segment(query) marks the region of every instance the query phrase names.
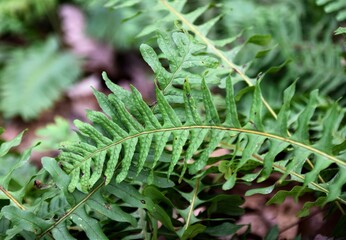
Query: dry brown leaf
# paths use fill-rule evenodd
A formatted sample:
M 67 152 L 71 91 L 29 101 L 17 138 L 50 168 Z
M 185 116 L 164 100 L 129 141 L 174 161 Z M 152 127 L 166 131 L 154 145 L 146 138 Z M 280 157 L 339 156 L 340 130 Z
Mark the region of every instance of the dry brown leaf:
M 66 44 L 70 47 L 72 52 L 76 55 L 86 60 L 85 67 L 88 72 L 101 71 L 107 71 L 110 75 L 115 73 L 114 61 L 115 63 L 114 54 L 114 49 L 110 46 L 104 43 L 99 42 L 86 35 L 85 31 L 86 23 L 84 14 L 81 9 L 77 7 L 70 4 L 62 4 L 59 10 L 59 15 L 61 19 L 61 25 L 63 33 L 63 39 Z

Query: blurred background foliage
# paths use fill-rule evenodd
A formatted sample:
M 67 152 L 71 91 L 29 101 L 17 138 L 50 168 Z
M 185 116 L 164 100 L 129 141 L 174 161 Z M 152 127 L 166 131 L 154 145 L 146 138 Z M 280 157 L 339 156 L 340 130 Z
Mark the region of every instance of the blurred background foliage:
M 38 117 L 43 110 L 50 108 L 72 83 L 85 76 L 89 70 L 84 67 L 86 55 L 73 54 L 73 46 L 67 41 L 63 16 L 59 13 L 62 5 L 71 4 L 81 10 L 84 15 L 85 26 L 85 36 L 108 46 L 122 57 L 132 51 L 138 51 L 139 44 L 144 41 L 154 45 L 150 35 L 138 38 L 138 33 L 160 19 L 159 11 L 150 11 L 156 1 L 131 1 L 123 4 L 131 6 L 131 2 L 139 3 L 130 7 L 117 9 L 111 1 L 101 0 L 80 1 L 41 0 L 0 0 L 0 6 L 0 109 L 6 119 L 18 116 L 27 121 Z M 209 5 L 210 10 L 203 14 L 197 21 L 204 22 L 217 14 L 221 14 L 222 18 L 210 34 L 212 39 L 224 39 L 232 36 L 237 40 L 224 47 L 232 50 L 237 64 L 244 64 L 250 77 L 255 77 L 259 72 L 266 73 L 262 85 L 263 91 L 272 107 L 280 108 L 280 94 L 289 84 L 298 79 L 298 96 L 317 88 L 325 96 L 336 100 L 345 96 L 344 38 L 333 34 L 345 19 L 345 1 L 312 0 L 302 1 L 278 0 L 236 0 L 214 1 L 204 0 L 202 1 L 188 1 L 186 12 L 203 5 Z M 259 48 L 254 44 L 243 43 L 256 33 L 268 37 L 264 47 Z M 255 53 L 256 59 L 249 63 L 247 59 L 252 59 Z M 341 99 L 340 103 L 345 106 L 345 99 Z M 102 71 L 102 63 L 97 70 Z M 276 70 L 270 67 L 279 66 Z M 120 64 L 115 62 L 108 64 Z
M 59 14 L 62 4 L 73 4 L 85 14 L 85 31 L 87 36 L 94 40 L 107 45 L 119 53 L 137 51 L 140 43 L 150 41 L 150 35 L 143 38 L 136 36 L 154 21 L 159 21 L 160 17 L 158 11 L 150 11 L 156 1 L 133 1 L 139 4 L 127 8 L 115 9 L 112 1 L 100 0 L 83 1 L 79 0 L 70 1 L 62 0 L 0 0 L 0 109 L 6 119 L 18 116 L 25 120 L 36 119 L 43 110 L 50 108 L 71 84 L 87 74 L 88 70 L 82 68 L 85 56 L 71 55 L 71 47 L 66 41 L 62 25 L 63 19 Z M 276 100 L 287 86 L 298 79 L 298 94 L 304 94 L 316 88 L 325 96 L 337 100 L 345 95 L 344 41 L 342 37 L 335 37 L 334 32 L 338 26 L 343 24 L 346 17 L 345 10 L 345 1 L 312 0 L 302 1 L 280 0 L 234 0 L 214 1 L 205 0 L 201 1 L 188 1 L 186 12 L 203 5 L 209 5 L 210 9 L 196 21 L 204 22 L 216 14 L 222 14 L 222 18 L 211 34 L 213 39 L 222 39 L 235 36 L 236 41 L 225 47 L 231 49 L 242 44 L 254 34 L 269 35 L 265 48 L 257 49 L 255 45 L 236 48 L 236 63 L 245 65 L 255 53 L 257 58 L 246 67 L 248 76 L 255 77 L 260 72 L 266 72 L 262 85 L 263 91 L 272 107 L 280 107 L 280 102 Z M 279 71 L 267 71 L 274 66 L 281 66 Z M 341 99 L 340 103 L 345 106 L 345 99 Z M 130 5 L 131 1 L 123 4 Z

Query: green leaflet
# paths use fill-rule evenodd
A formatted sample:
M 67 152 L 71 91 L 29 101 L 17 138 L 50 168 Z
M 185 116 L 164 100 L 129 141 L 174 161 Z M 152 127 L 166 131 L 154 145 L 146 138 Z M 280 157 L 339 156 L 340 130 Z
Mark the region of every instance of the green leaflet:
M 7 231 L 7 235 L 6 239 L 13 239 L 14 236 L 19 233 L 25 230 L 32 232 L 36 234 L 40 234 L 44 229 L 49 227 L 49 223 L 38 217 L 33 213 L 31 212 L 21 210 L 14 206 L 4 206 L 1 211 L 6 218 L 12 221 L 15 225 L 15 226 Z
M 305 143 L 309 143 L 309 132 L 308 134 L 309 126 L 309 122 L 314 112 L 317 105 L 317 103 L 318 91 L 316 90 L 312 92 L 311 91 L 309 102 L 305 109 L 303 111 L 299 116 L 298 121 L 298 127 L 296 132 L 292 135 L 292 139 L 296 139 L 304 142 Z
M 276 225 L 272 227 L 271 227 L 267 234 L 266 235 L 264 239 L 267 240 L 275 239 L 279 237 L 279 229 L 277 225 Z
M 2 157 L 8 153 L 8 152 L 11 148 L 19 145 L 21 141 L 22 137 L 24 133 L 24 131 L 11 140 L 7 142 L 2 143 L 0 147 L 0 157 Z M 3 129 L 1 128 L 2 131 L 1 132 L 2 134 Z
M 219 62 L 215 57 L 205 54 L 205 46 L 197 42 L 196 40 L 186 33 L 178 32 L 174 32 L 171 36 L 166 33 L 160 32 L 158 35 L 158 44 L 164 56 L 169 62 L 169 72 L 162 65 L 154 49 L 145 44 L 141 44 L 140 50 L 145 61 L 147 62 L 154 72 L 158 81 L 160 87 L 165 93 L 168 87 L 177 84 L 182 84 L 187 77 L 191 83 L 195 84 L 201 82 L 201 77 L 190 70 L 197 67 L 210 68 L 214 68 L 218 66 Z
M 226 104 L 226 116 L 225 120 L 224 125 L 229 126 L 239 127 L 241 126 L 239 122 L 236 104 L 235 101 L 234 92 L 231 78 L 229 75 L 226 79 L 226 96 L 225 100 Z
M 173 172 L 174 168 L 174 167 L 177 163 L 179 159 L 184 146 L 189 136 L 189 131 L 176 131 L 174 132 L 173 133 L 173 141 L 172 158 L 170 166 L 168 172 L 168 177 Z
M 344 27 L 338 27 L 337 31 L 336 29 L 335 31 L 335 35 L 345 34 L 346 32 L 346 28 Z
M 262 96 L 261 91 L 259 85 L 259 81 L 257 81 L 254 92 L 253 97 L 252 103 L 249 115 L 249 123 L 250 128 L 256 129 L 260 131 L 264 131 L 263 121 L 262 116 L 262 107 L 263 103 L 262 100 Z
M 113 220 L 121 222 L 126 222 L 131 223 L 132 226 L 136 225 L 136 221 L 134 217 L 124 211 L 117 205 L 113 203 L 108 203 L 98 190 L 91 195 L 86 195 L 82 193 L 77 191 L 72 194 L 67 192 L 67 188 L 69 183 L 69 179 L 67 175 L 60 169 L 57 163 L 54 159 L 50 158 L 44 158 L 42 162 L 45 169 L 50 173 L 53 178 L 57 183 L 59 188 L 63 191 L 67 199 L 72 206 L 85 203 L 89 208 L 99 213 L 104 215 Z M 88 236 L 92 239 L 105 239 L 105 236 L 100 227 L 98 222 L 93 218 L 89 216 L 82 205 L 67 214 L 69 215 L 64 215 L 63 218 L 69 217 L 71 220 L 77 224 L 77 226 L 84 230 Z M 61 236 L 65 236 L 67 240 L 70 234 L 65 231 L 66 227 L 64 223 L 60 222 L 59 225 L 55 226 L 52 231 L 54 235 Z
M 145 190 L 142 196 L 137 189 L 129 184 L 121 182 L 123 183 L 118 184 L 112 181 L 106 188 L 110 193 L 121 199 L 132 207 L 138 208 L 142 208 L 146 209 L 151 216 L 156 219 L 162 222 L 166 227 L 172 231 L 174 231 L 174 229 L 170 218 L 163 208 L 162 208 L 155 202 L 155 198 L 151 200 L 151 197 L 145 195 L 149 192 Z
M 22 153 L 20 157 L 10 154 L 9 152 L 11 148 L 19 145 L 21 141 L 24 131 L 9 141 L 2 143 L 0 147 L 0 162 L 1 166 L 0 175 L 0 187 L 10 194 L 21 204 L 23 201 L 24 196 L 27 190 L 27 185 L 31 180 L 32 175 L 36 172 L 36 168 L 32 166 L 29 162 L 32 150 L 37 146 L 37 144 L 32 146 L 28 148 Z M 0 199 L 9 199 L 9 197 L 2 191 L 0 191 Z M 16 176 L 22 176 L 19 178 Z
M 70 130 L 70 126 L 68 120 L 65 119 L 61 117 L 55 117 L 54 121 L 56 122 L 49 124 L 44 127 L 40 128 L 37 130 L 35 132 L 41 142 L 39 146 L 34 150 L 39 151 L 45 151 L 59 148 L 59 144 L 63 141 L 73 140 L 77 140 L 77 136 L 76 133 L 75 133 Z
M 208 87 L 206 84 L 205 80 L 203 78 L 202 83 L 202 87 L 203 99 L 206 115 L 205 119 L 208 124 L 211 125 L 220 125 L 220 121 L 219 116 L 217 112 L 217 110 L 213 102 L 212 96 Z
M 287 130 L 288 123 L 288 119 L 290 107 L 290 103 L 294 95 L 295 91 L 296 84 L 295 82 L 289 86 L 284 92 L 283 103 L 277 118 L 277 124 L 274 125 L 274 130 L 273 132 L 278 134 L 282 136 L 287 136 L 288 134 L 288 128 Z
M 248 190 L 245 194 L 245 196 L 250 196 L 256 194 L 266 194 L 264 195 L 270 194 L 273 190 L 275 186 L 275 184 L 270 186 L 269 187 L 259 188 Z
M 200 233 L 204 232 L 206 228 L 207 227 L 199 223 L 191 225 L 184 231 L 184 233 L 181 237 L 182 240 L 192 239 L 198 235 Z
M 297 215 L 300 217 L 304 217 L 309 215 L 310 211 L 311 208 L 317 206 L 323 206 L 323 205 L 325 202 L 325 197 L 321 197 L 317 198 L 314 202 L 305 202 L 303 208 L 299 211 Z
M 72 237 L 72 235 L 68 232 L 67 228 L 66 223 L 56 226 L 52 231 L 53 236 L 55 239 L 70 240 L 76 240 L 76 238 Z
M 206 230 L 206 234 L 207 233 L 213 236 L 224 236 L 234 234 L 243 226 L 236 225 L 228 222 L 225 222 L 217 226 L 211 227 Z
M 304 189 L 302 186 L 294 186 L 290 191 L 282 190 L 279 191 L 265 204 L 268 205 L 276 203 L 274 204 L 282 204 L 287 197 L 287 196 L 291 196 L 292 197 L 296 200 L 297 200 L 300 194 L 303 193 Z
M 88 216 L 83 208 L 78 208 L 70 217 L 73 222 L 85 232 L 89 239 L 97 239 L 104 240 L 108 239 L 106 235 L 103 232 L 97 220 L 93 219 L 93 218 Z

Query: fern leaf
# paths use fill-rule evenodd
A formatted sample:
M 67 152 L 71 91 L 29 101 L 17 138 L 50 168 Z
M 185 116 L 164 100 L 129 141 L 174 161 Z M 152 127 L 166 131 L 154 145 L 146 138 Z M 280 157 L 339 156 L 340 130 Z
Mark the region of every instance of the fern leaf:
M 309 141 L 309 135 L 308 131 L 309 127 L 308 125 L 311 118 L 315 110 L 317 102 L 317 98 L 318 94 L 317 89 L 310 94 L 310 98 L 309 102 L 307 106 L 304 110 L 299 116 L 298 121 L 298 127 L 296 132 L 292 136 L 293 139 L 301 140 L 299 141 L 304 141 L 304 143 L 308 143 Z
M 290 107 L 290 103 L 294 95 L 295 91 L 295 85 L 296 87 L 295 81 L 292 85 L 287 88 L 284 92 L 283 103 L 279 113 L 278 116 L 277 120 L 278 124 L 275 124 L 273 131 L 282 136 L 288 136 L 288 132 L 287 128 L 288 124 L 288 119 Z
M 265 130 L 264 129 L 262 115 L 262 96 L 261 91 L 259 86 L 259 82 L 257 82 L 253 96 L 253 99 L 249 116 L 249 122 L 251 123 L 250 125 L 251 127 L 261 131 Z
M 222 140 L 225 133 L 222 131 L 212 131 L 211 134 L 210 139 L 211 139 L 207 148 L 203 151 L 198 160 L 189 169 L 191 173 L 195 173 L 203 168 L 207 163 L 209 156 L 215 149 L 219 144 L 221 140 Z M 205 122 L 209 125 L 220 125 L 220 121 L 218 113 L 214 104 L 213 101 L 209 88 L 207 86 L 205 81 L 203 79 L 202 84 L 202 89 L 203 101 L 205 109 L 206 114 L 205 118 Z M 195 139 L 191 139 L 192 142 L 197 140 Z
M 57 39 L 51 38 L 42 46 L 38 47 L 34 46 L 25 50 L 18 50 L 14 52 L 0 77 L 1 86 L 0 93 L 1 101 L 0 108 L 6 117 L 13 117 L 18 115 L 27 120 L 37 117 L 41 111 L 51 106 L 58 98 L 63 90 L 65 90 L 77 77 L 79 73 L 79 65 L 77 60 L 70 54 L 59 52 Z M 20 88 L 20 94 L 17 93 Z
M 202 83 L 202 87 L 203 99 L 206 115 L 206 121 L 211 125 L 220 125 L 220 121 L 218 113 L 214 104 L 213 101 L 210 91 L 204 79 L 203 79 Z
M 106 178 L 105 184 L 107 184 L 111 181 L 112 177 L 114 174 L 117 164 L 119 160 L 120 152 L 122 148 L 122 145 L 117 145 L 112 149 L 111 149 L 108 151 L 109 157 L 106 169 L 104 174 Z
M 203 63 L 201 67 L 205 67 L 211 63 L 210 69 L 215 69 L 215 62 L 220 67 L 213 71 L 207 71 L 204 73 L 210 75 L 206 78 L 209 82 L 218 83 L 215 77 L 217 75 L 234 72 L 238 75 L 238 78 L 245 81 L 250 86 L 254 86 L 254 80 L 247 76 L 244 68 L 234 62 L 236 54 L 218 49 L 217 46 L 223 46 L 228 43 L 233 42 L 237 37 L 228 38 L 221 41 L 214 41 L 208 37 L 211 29 L 218 22 L 222 15 L 219 15 L 199 25 L 196 22 L 197 18 L 206 13 L 206 12 L 212 5 L 201 7 L 186 13 L 182 11 L 186 1 L 170 1 L 162 0 L 152 3 L 156 3 L 154 10 L 162 14 L 158 21 L 146 27 L 139 35 L 141 37 L 160 29 L 172 29 L 172 22 L 175 20 L 182 23 L 182 27 L 179 26 L 179 30 L 186 31 L 182 28 L 185 28 L 193 33 L 198 41 L 194 41 L 205 47 L 204 53 L 206 60 L 200 62 Z M 188 71 L 182 72 L 185 75 L 181 78 L 178 71 L 176 78 L 174 70 L 170 72 L 165 69 L 165 66 L 161 66 L 160 61 L 157 60 L 157 56 L 153 50 L 146 45 L 142 45 L 142 53 L 143 57 L 152 68 L 155 73 L 160 84 L 166 95 L 172 95 L 172 101 L 170 98 L 168 102 L 178 102 L 182 103 L 181 94 L 177 94 L 177 89 L 172 88 L 166 89 L 167 86 L 174 85 L 174 82 L 181 84 L 185 77 L 189 78 L 191 84 L 198 83 L 201 81 L 201 77 Z M 274 118 L 276 118 L 276 114 L 262 96 L 262 100 Z M 220 59 L 218 62 L 210 61 L 211 58 L 215 58 L 215 56 Z M 188 66 L 189 61 L 188 61 L 181 66 Z M 150 11 L 147 9 L 140 11 L 145 12 Z M 159 45 L 164 41 L 158 40 Z M 250 42 L 244 42 L 244 46 Z M 167 46 L 173 46 L 170 44 L 164 44 Z M 192 44 L 188 45 L 192 50 Z M 249 66 L 252 62 L 246 62 Z M 169 66 L 176 66 L 174 63 Z M 240 46 L 238 50 L 244 47 Z
M 79 227 L 86 233 L 89 238 L 96 239 L 105 239 L 105 235 L 101 229 L 99 222 L 89 215 L 89 211 L 86 209 L 91 209 L 100 213 L 116 221 L 130 223 L 133 227 L 136 223 L 136 219 L 131 214 L 127 213 L 119 206 L 113 203 L 109 203 L 102 195 L 98 188 L 93 189 L 93 193 L 86 195 L 78 191 L 71 194 L 67 192 L 67 190 L 69 183 L 69 178 L 58 165 L 55 159 L 49 158 L 43 158 L 42 162 L 43 166 L 57 183 L 57 187 L 59 188 L 58 193 L 63 193 L 71 206 L 75 206 L 71 210 L 67 211 L 58 221 L 53 223 L 49 228 L 45 225 L 39 225 L 41 226 L 45 226 L 45 232 L 40 231 L 36 231 L 37 234 L 41 233 L 40 238 L 50 230 L 52 230 L 54 237 L 65 235 L 70 236 L 66 229 L 62 221 L 68 217 Z M 86 208 L 81 204 L 85 203 L 88 208 Z M 35 217 L 31 220 L 34 221 Z M 69 205 L 65 207 L 69 207 Z M 51 221 L 49 221 L 50 225 Z
M 132 110 L 126 108 L 125 103 L 127 99 L 122 100 L 112 95 L 108 97 L 102 97 L 102 103 L 115 108 L 120 118 L 115 120 L 107 118 L 103 113 L 89 112 L 88 116 L 92 121 L 94 125 L 83 123 L 76 121 L 76 125 L 79 129 L 83 144 L 66 144 L 59 158 L 64 168 L 72 177 L 68 190 L 72 191 L 77 187 L 86 193 L 101 176 L 105 175 L 107 185 L 115 174 L 115 182 L 119 183 L 128 177 L 131 165 L 137 164 L 137 175 L 145 168 L 150 149 L 154 150 L 153 164 L 151 168 L 151 178 L 164 151 L 170 153 L 171 161 L 167 170 L 168 177 L 173 171 L 181 159 L 185 159 L 181 163 L 185 166 L 187 160 L 194 158 L 194 163 L 186 165 L 190 173 L 195 174 L 206 166 L 210 155 L 225 139 L 229 139 L 228 133 L 232 133 L 238 141 L 235 156 L 240 156 L 235 165 L 231 179 L 235 179 L 237 172 L 251 162 L 255 161 L 264 164 L 258 181 L 263 181 L 274 171 L 282 172 L 284 177 L 289 176 L 294 180 L 302 183 L 306 187 L 323 192 L 327 195 L 326 201 L 338 200 L 346 203 L 341 197 L 342 189 L 345 184 L 345 161 L 333 155 L 333 149 L 335 145 L 331 140 L 334 133 L 338 128 L 342 114 L 335 104 L 323 120 L 323 130 L 315 143 L 310 143 L 309 131 L 311 120 L 319 103 L 317 91 L 312 92 L 308 105 L 298 116 L 297 124 L 292 126 L 288 124 L 290 102 L 294 92 L 294 84 L 285 91 L 283 107 L 286 111 L 281 111 L 277 119 L 270 128 L 264 124 L 261 115 L 262 109 L 261 92 L 257 83 L 254 89 L 252 103 L 248 110 L 248 116 L 245 121 L 241 122 L 236 115 L 237 109 L 233 92 L 232 80 L 226 79 L 226 113 L 223 121 L 216 109 L 213 98 L 204 80 L 201 87 L 202 101 L 205 117 L 199 112 L 188 81 L 184 82 L 184 103 L 186 118 L 181 120 L 177 113 L 168 102 L 162 91 L 156 88 L 158 110 L 156 114 L 145 104 L 138 91 L 133 88 L 129 96 L 132 100 Z M 323 183 L 318 183 L 317 176 L 333 162 L 339 167 L 335 177 Z M 314 168 L 310 169 L 303 167 L 308 157 L 314 161 Z M 260 175 L 251 173 L 248 177 L 244 175 L 244 179 L 252 179 Z M 290 137 L 288 133 L 289 127 L 293 127 L 297 130 Z M 225 188 L 231 186 L 232 182 L 226 182 Z M 282 152 L 283 160 L 276 159 Z M 165 147 L 170 144 L 170 150 Z M 135 116 L 133 112 L 140 113 Z
M 90 216 L 88 216 L 84 209 L 80 208 L 79 208 L 72 214 L 70 215 L 71 219 L 77 226 L 81 227 L 88 237 L 90 239 L 99 239 L 106 240 L 108 239 L 106 235 L 103 232 L 97 220 L 96 220 Z
M 132 159 L 135 149 L 138 139 L 136 138 L 134 138 L 124 143 L 124 147 L 125 151 L 124 157 L 122 160 L 122 168 L 116 179 L 117 182 L 119 182 L 123 181 L 126 177 L 130 168 L 131 163 Z
M 185 103 L 186 121 L 184 125 L 190 126 L 188 125 L 200 125 L 202 124 L 202 120 L 197 110 L 197 107 L 193 97 L 191 97 L 191 92 L 190 85 L 188 81 L 189 80 L 185 80 L 183 88 L 184 88 L 184 101 Z M 186 161 L 190 160 L 203 142 L 205 138 L 209 131 L 206 129 L 192 129 L 190 132 L 189 145 L 185 153 L 185 157 L 184 157 Z
M 239 127 L 241 126 L 239 122 L 238 116 L 234 95 L 233 85 L 230 77 L 227 77 L 226 80 L 226 96 L 225 100 L 226 104 L 226 116 L 224 124 L 226 126 L 230 126 Z
M 50 225 L 45 221 L 37 216 L 33 213 L 32 212 L 24 211 L 13 206 L 6 206 L 2 208 L 2 212 L 5 217 L 13 222 L 16 226 L 11 229 L 10 229 L 6 232 L 7 236 L 5 239 L 13 239 L 19 233 L 23 231 L 23 229 L 28 231 L 31 232 L 31 238 L 35 238 L 34 234 L 32 233 L 40 233 L 46 228 Z
M 141 115 L 142 115 L 144 119 L 144 123 L 147 128 L 154 128 L 152 129 L 158 128 L 161 126 L 159 122 L 155 117 L 153 113 L 150 109 L 148 105 L 144 102 L 141 95 L 138 91 L 138 90 L 131 86 L 131 89 L 133 94 L 133 98 L 136 108 Z
M 317 5 L 324 6 L 324 8 L 325 12 L 329 13 L 336 12 L 336 18 L 338 21 L 342 21 L 346 19 L 346 5 L 345 1 L 341 0 L 337 0 L 333 1 L 329 0 L 315 0 Z
M 23 131 L 14 138 L 11 140 L 7 142 L 2 143 L 0 146 L 0 157 L 2 157 L 8 153 L 12 147 L 18 146 L 20 143 L 22 139 L 24 132 L 25 131 Z M 0 130 L 1 134 L 3 133 L 3 129 L 1 127 Z
M 165 127 L 178 127 L 182 125 L 181 121 L 175 113 L 173 109 L 166 100 L 160 90 L 156 88 L 156 94 L 158 105 L 160 109 L 160 113 L 161 112 L 164 124 L 162 125 Z
M 189 136 L 189 131 L 185 131 L 183 130 L 181 131 L 174 131 L 173 134 L 173 143 L 172 158 L 171 163 L 169 167 L 168 174 L 169 177 L 173 171 L 175 166 L 179 160 L 182 154 L 181 154 L 187 140 Z
M 182 84 L 187 77 L 191 84 L 201 82 L 201 77 L 190 70 L 195 67 L 214 68 L 218 66 L 219 62 L 215 57 L 204 54 L 205 46 L 200 44 L 189 35 L 181 32 L 174 32 L 171 37 L 169 34 L 160 32 L 158 36 L 158 44 L 164 56 L 169 62 L 169 72 L 162 65 L 155 51 L 149 45 L 142 44 L 140 48 L 143 58 L 147 62 L 154 72 L 158 80 L 161 89 L 165 91 L 169 86 L 177 84 Z
M 152 143 L 153 139 L 153 135 L 146 135 L 139 137 L 139 146 L 141 150 L 138 158 L 138 162 L 137 175 L 142 171 L 148 155 L 149 153 L 150 147 Z M 159 153 L 158 156 L 160 155 Z

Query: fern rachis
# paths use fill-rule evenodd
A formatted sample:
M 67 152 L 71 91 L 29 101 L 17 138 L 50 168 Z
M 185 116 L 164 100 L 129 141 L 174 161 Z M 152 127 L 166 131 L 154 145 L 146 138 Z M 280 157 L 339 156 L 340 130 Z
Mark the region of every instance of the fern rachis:
M 302 128 L 309 122 L 314 110 L 314 103 L 299 115 L 298 120 L 299 125 L 297 131 L 290 138 L 287 134 L 288 129 L 286 108 L 281 111 L 275 124 L 270 131 L 266 131 L 261 119 L 261 92 L 257 83 L 253 96 L 253 103 L 251 107 L 248 122 L 242 125 L 235 115 L 236 109 L 231 79 L 228 78 L 226 86 L 226 103 L 227 107 L 225 120 L 220 119 L 219 114 L 215 107 L 208 87 L 204 81 L 202 85 L 203 104 L 206 115 L 204 119 L 199 112 L 187 81 L 184 85 L 184 102 L 186 119 L 183 123 L 158 88 L 156 92 L 159 114 L 155 115 L 141 98 L 139 93 L 133 87 L 130 95 L 131 101 L 121 99 L 113 95 L 107 96 L 97 94 L 100 105 L 109 111 L 109 107 L 114 107 L 113 114 L 117 113 L 118 117 L 109 118 L 100 112 L 89 112 L 88 116 L 95 126 L 77 121 L 76 125 L 85 139 L 80 143 L 66 143 L 59 160 L 71 177 L 69 190 L 73 191 L 78 185 L 84 191 L 88 191 L 103 174 L 106 178 L 106 184 L 110 182 L 115 173 L 117 182 L 121 182 L 127 177 L 131 164 L 137 163 L 137 174 L 142 171 L 144 167 L 151 168 L 151 178 L 154 173 L 156 164 L 160 161 L 160 157 L 167 143 L 172 144 L 171 155 L 171 161 L 167 170 L 168 177 L 173 171 L 181 158 L 186 161 L 193 156 L 196 162 L 187 165 L 190 173 L 195 174 L 203 169 L 208 163 L 209 154 L 220 144 L 229 133 L 243 146 L 240 161 L 234 171 L 233 175 L 257 153 L 264 142 L 268 140 L 272 147 L 267 152 L 259 154 L 263 160 L 264 168 L 259 179 L 262 181 L 270 175 L 273 169 L 291 177 L 297 181 L 303 182 L 303 185 L 326 193 L 327 197 L 326 201 L 339 200 L 345 204 L 345 200 L 340 197 L 341 189 L 345 183 L 344 174 L 346 163 L 341 159 L 325 151 L 321 145 L 325 141 L 325 137 L 320 138 L 313 146 L 305 140 L 308 129 Z M 335 178 L 327 182 L 329 186 L 317 182 L 317 176 L 324 169 L 332 163 L 339 165 L 339 171 Z M 308 155 L 315 157 L 315 168 L 306 173 L 302 173 L 303 163 Z M 277 155 L 287 148 L 293 148 L 292 157 L 277 164 L 274 160 Z M 287 90 L 287 95 L 291 95 L 294 91 L 294 85 Z M 284 104 L 288 105 L 290 98 L 286 97 Z M 125 108 L 125 103 L 130 103 L 129 109 Z M 145 163 L 147 158 L 151 159 L 149 165 Z M 333 132 L 329 131 L 325 133 L 330 136 Z M 135 153 L 139 158 L 134 160 Z M 106 79 L 108 86 L 111 82 Z M 326 121 L 333 120 L 326 117 Z M 256 123 L 256 129 L 252 123 Z M 149 154 L 150 150 L 155 152 Z M 334 109 L 335 114 L 338 109 Z

